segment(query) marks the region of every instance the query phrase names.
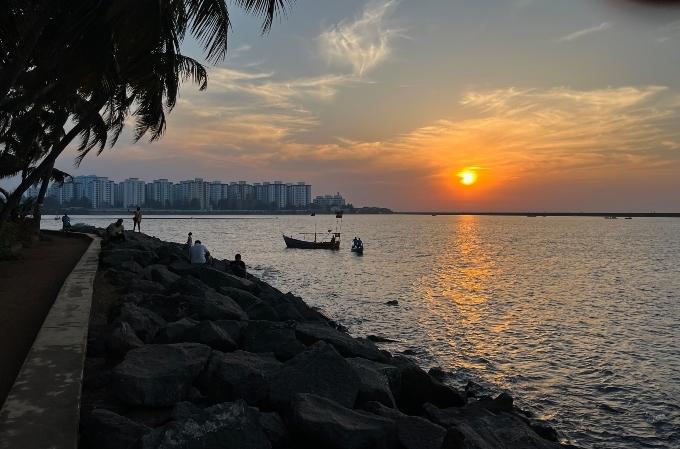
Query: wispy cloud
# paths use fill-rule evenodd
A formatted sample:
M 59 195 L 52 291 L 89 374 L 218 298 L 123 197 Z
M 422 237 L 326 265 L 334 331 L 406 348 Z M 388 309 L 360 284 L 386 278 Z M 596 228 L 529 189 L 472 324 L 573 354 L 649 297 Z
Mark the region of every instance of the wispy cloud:
M 575 40 L 591 34 L 608 30 L 614 26 L 608 22 L 604 22 L 599 25 L 593 27 L 580 30 L 574 32 L 561 37 L 556 41 L 561 43 L 573 41 Z
M 353 21 L 343 21 L 324 32 L 318 38 L 321 51 L 330 63 L 351 67 L 355 75 L 362 75 L 387 59 L 391 52 L 391 44 L 394 37 L 398 34 L 399 30 L 395 28 L 390 28 L 385 22 L 396 3 L 394 0 L 381 1 L 371 1 L 366 5 L 360 17 Z

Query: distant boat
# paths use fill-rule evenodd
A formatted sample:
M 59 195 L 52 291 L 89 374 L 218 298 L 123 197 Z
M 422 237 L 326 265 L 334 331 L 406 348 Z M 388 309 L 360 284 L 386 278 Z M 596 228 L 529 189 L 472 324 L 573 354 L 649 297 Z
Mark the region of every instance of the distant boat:
M 361 246 L 352 246 L 351 248 L 351 252 L 353 252 L 357 254 L 358 255 L 363 255 L 364 249 L 363 245 Z
M 316 215 L 313 211 L 310 215 L 311 216 L 315 216 Z
M 314 233 L 315 238 L 314 241 L 310 241 L 297 239 L 284 235 L 283 236 L 285 243 L 288 248 L 307 249 L 316 249 L 339 250 L 340 246 L 340 233 L 332 233 L 333 236 L 330 241 L 324 241 L 320 242 L 316 241 L 316 233 Z
M 526 215 L 526 217 L 537 217 L 537 215 L 535 214 L 530 214 Z
M 633 218 L 631 217 L 625 217 L 626 220 L 630 220 Z
M 435 217 L 436 216 L 438 215 L 436 214 L 431 214 L 431 216 Z

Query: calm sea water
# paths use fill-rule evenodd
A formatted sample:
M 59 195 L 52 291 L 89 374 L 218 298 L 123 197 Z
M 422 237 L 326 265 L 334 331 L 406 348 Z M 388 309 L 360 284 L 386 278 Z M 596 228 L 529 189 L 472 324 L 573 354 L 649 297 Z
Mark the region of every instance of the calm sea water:
M 557 426 L 566 441 L 592 448 L 655 448 L 680 447 L 680 219 L 606 220 L 599 218 L 440 216 L 348 216 L 344 218 L 342 248 L 340 252 L 287 250 L 280 234 L 330 229 L 336 225 L 333 216 L 232 217 L 144 219 L 144 231 L 161 239 L 184 242 L 189 231 L 218 257 L 230 257 L 239 251 L 252 272 L 281 289 L 293 292 L 345 325 L 357 336 L 377 335 L 398 341 L 382 346 L 394 352 L 411 350 L 425 369 L 435 365 L 453 373 L 459 383 L 469 379 L 513 393 L 518 403 Z M 363 258 L 349 251 L 352 236 L 359 235 L 366 244 Z M 111 218 L 74 217 L 72 221 L 105 226 Z M 61 224 L 46 218 L 45 227 L 56 228 Z M 398 307 L 385 304 L 397 299 Z

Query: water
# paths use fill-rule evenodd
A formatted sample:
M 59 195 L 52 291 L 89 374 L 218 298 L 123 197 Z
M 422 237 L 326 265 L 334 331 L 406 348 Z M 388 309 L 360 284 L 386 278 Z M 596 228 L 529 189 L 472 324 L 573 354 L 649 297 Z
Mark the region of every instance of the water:
M 518 402 L 561 430 L 565 441 L 591 448 L 680 448 L 680 219 L 605 220 L 600 218 L 554 217 L 544 218 L 457 216 L 350 216 L 344 218 L 342 251 L 287 250 L 280 234 L 332 228 L 336 221 L 330 216 L 299 216 L 144 220 L 144 231 L 161 239 L 184 242 L 188 231 L 204 242 L 215 256 L 232 258 L 239 251 L 252 272 L 281 289 L 293 292 L 345 325 L 358 337 L 371 334 L 398 340 L 383 347 L 395 352 L 410 350 L 425 368 L 438 366 L 455 374 L 454 381 L 470 379 L 512 393 Z M 363 258 L 349 252 L 352 236 L 361 235 L 366 247 Z M 102 226 L 113 220 L 96 217 L 73 217 L 72 222 L 85 222 Z M 58 227 L 60 223 L 45 219 L 45 227 Z M 385 304 L 392 299 L 400 302 L 397 307 Z

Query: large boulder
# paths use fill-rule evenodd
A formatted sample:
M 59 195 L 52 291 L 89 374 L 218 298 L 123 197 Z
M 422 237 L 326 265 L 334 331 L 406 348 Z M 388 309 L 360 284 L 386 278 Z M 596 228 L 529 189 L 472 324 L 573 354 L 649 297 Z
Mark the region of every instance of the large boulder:
M 209 346 L 214 349 L 225 352 L 233 351 L 238 348 L 237 342 L 233 339 L 229 333 L 212 321 L 204 321 L 186 331 L 182 337 L 182 340 L 188 342 L 201 343 Z
M 260 424 L 271 443 L 274 449 L 286 447 L 289 439 L 289 432 L 283 420 L 279 414 L 275 412 L 260 412 L 258 419 Z
M 199 321 L 188 318 L 183 318 L 180 320 L 174 321 L 169 323 L 157 333 L 154 342 L 159 344 L 176 343 L 182 342 L 185 333 L 199 324 Z
M 122 356 L 132 349 L 136 349 L 141 347 L 145 344 L 136 334 L 133 328 L 126 321 L 117 321 L 111 328 L 105 337 L 107 350 L 116 357 Z
M 312 344 L 318 341 L 323 341 L 334 346 L 339 353 L 346 357 L 359 357 L 375 361 L 382 362 L 388 361 L 388 356 L 384 353 L 373 343 L 367 340 L 354 338 L 345 333 L 338 330 L 323 322 L 307 322 L 303 323 L 298 323 L 296 327 L 296 335 L 299 340 L 306 344 Z
M 325 317 L 318 312 L 309 307 L 301 298 L 289 293 L 284 295 L 276 289 L 270 288 L 258 292 L 258 297 L 273 308 L 276 312 L 280 320 L 293 320 L 302 322 L 309 321 L 325 321 Z
M 296 438 L 302 447 L 311 448 L 350 449 L 389 449 L 396 448 L 396 426 L 394 420 L 382 417 L 363 411 L 349 409 L 329 399 L 311 394 L 300 394 L 295 396 L 291 405 L 291 421 Z
M 359 391 L 360 379 L 346 360 L 331 346 L 323 342 L 318 342 L 306 351 L 299 354 L 287 362 L 272 380 L 271 385 L 271 392 L 272 402 L 282 407 L 291 401 L 295 393 L 310 393 L 331 399 L 340 404 L 347 407 L 353 407 Z
M 112 246 L 100 252 L 100 262 L 103 267 L 115 267 L 119 266 L 123 263 L 133 261 L 144 267 L 153 263 L 159 259 L 156 253 L 150 250 L 140 249 L 122 248 L 119 246 Z
M 126 302 L 114 310 L 111 317 L 111 321 L 126 322 L 133 329 L 135 334 L 143 341 L 148 343 L 152 342 L 158 331 L 165 327 L 167 323 L 162 317 L 150 310 L 130 302 Z
M 250 404 L 256 405 L 265 404 L 270 398 L 270 383 L 275 374 L 281 369 L 282 365 L 272 354 L 255 354 L 243 351 L 238 351 L 227 353 L 213 351 L 206 368 L 199 378 L 198 384 L 201 391 L 213 401 L 221 402 L 237 399 L 244 399 Z
M 306 346 L 297 340 L 294 328 L 289 324 L 280 322 L 262 321 L 249 321 L 242 334 L 242 341 L 241 346 L 247 351 L 258 353 L 263 352 L 273 352 L 279 360 L 285 361 L 293 357 L 306 349 Z
M 235 303 L 229 298 L 214 292 L 199 292 L 200 296 L 179 293 L 175 293 L 170 295 L 164 294 L 150 296 L 141 303 L 144 306 L 149 308 L 170 321 L 175 321 L 186 317 L 202 321 L 207 320 L 211 321 L 222 320 L 244 320 L 248 318 L 245 312 Z
M 397 395 L 397 405 L 403 411 L 409 414 L 417 414 L 424 403 L 429 402 L 441 408 L 460 406 L 466 405 L 467 399 L 465 394 L 445 385 L 423 370 L 412 361 L 404 357 L 394 357 L 393 362 L 399 367 L 401 383 L 401 388 Z
M 221 287 L 219 292 L 233 299 L 247 314 L 252 320 L 260 320 L 279 321 L 280 317 L 275 308 L 260 299 L 254 295 L 244 290 L 238 288 L 228 287 Z
M 226 448 L 251 449 L 268 449 L 272 447 L 265 431 L 260 424 L 259 415 L 256 409 L 250 408 L 243 400 L 232 403 L 223 403 L 202 410 L 194 409 L 181 420 L 174 421 L 159 428 L 144 437 L 142 449 L 209 449 Z
M 151 432 L 151 428 L 137 423 L 127 418 L 105 409 L 95 409 L 83 422 L 81 429 L 81 442 L 80 447 L 84 449 L 138 449 L 143 436 Z
M 395 400 L 391 389 L 390 378 L 398 379 L 399 373 L 398 368 L 385 364 L 361 358 L 348 358 L 347 360 L 354 371 L 359 377 L 361 382 L 358 398 L 358 402 L 361 403 L 372 401 L 376 401 L 390 407 L 396 407 Z
M 394 420 L 397 426 L 397 439 L 401 449 L 441 449 L 447 434 L 447 430 L 441 426 L 433 423 L 424 418 L 417 416 L 411 416 L 404 414 L 397 410 L 383 405 L 377 402 L 369 402 L 364 405 L 364 409 L 376 415 L 386 418 Z
M 113 391 L 120 400 L 127 404 L 154 407 L 159 407 L 172 405 L 182 400 L 189 393 L 194 381 L 204 368 L 212 350 L 206 345 L 189 343 L 164 345 L 149 345 L 130 351 L 119 365 L 114 368 L 112 378 Z
M 425 404 L 423 408 L 429 420 L 449 429 L 444 447 L 459 447 L 481 449 L 556 449 L 563 448 L 560 444 L 542 437 L 529 426 L 522 417 L 514 413 L 500 410 L 493 412 L 487 408 L 488 404 L 480 404 L 475 401 L 464 407 L 453 407 L 441 409 L 431 404 Z
M 251 281 L 216 269 L 209 266 L 199 266 L 197 270 L 192 274 L 209 286 L 217 290 L 223 287 L 229 287 L 236 288 L 254 293 L 257 293 L 258 289 L 256 284 Z
M 155 265 L 150 265 L 143 269 L 144 277 L 148 280 L 156 282 L 166 287 L 171 285 L 178 280 L 179 280 L 180 276 L 168 270 L 166 266 L 158 264 L 153 264 Z

